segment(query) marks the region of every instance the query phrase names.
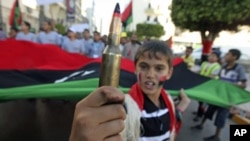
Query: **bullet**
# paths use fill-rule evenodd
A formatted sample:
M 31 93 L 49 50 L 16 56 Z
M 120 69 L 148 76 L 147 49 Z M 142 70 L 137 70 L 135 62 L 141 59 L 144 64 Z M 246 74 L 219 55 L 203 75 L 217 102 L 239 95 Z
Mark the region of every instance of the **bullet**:
M 105 48 L 102 55 L 102 60 L 100 72 L 99 87 L 102 86 L 109 86 L 118 87 L 119 85 L 120 68 L 121 60 L 121 53 L 119 48 L 120 42 L 120 37 L 122 25 L 121 18 L 120 7 L 118 2 L 115 7 L 112 19 L 110 26 L 110 30 L 108 38 L 108 44 Z

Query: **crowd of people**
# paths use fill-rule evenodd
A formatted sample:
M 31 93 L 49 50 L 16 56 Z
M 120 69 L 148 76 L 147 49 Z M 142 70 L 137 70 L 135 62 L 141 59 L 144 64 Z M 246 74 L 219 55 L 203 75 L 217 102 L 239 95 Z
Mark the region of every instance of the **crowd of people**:
M 20 30 L 14 27 L 11 27 L 8 38 L 1 29 L 0 31 L 0 40 L 11 39 L 20 40 L 24 40 L 42 44 L 54 44 L 61 47 L 61 49 L 71 53 L 78 53 L 93 58 L 97 58 L 102 57 L 102 53 L 107 43 L 108 38 L 106 34 L 102 36 L 100 32 L 96 31 L 93 32 L 93 37 L 88 29 L 86 29 L 81 33 L 72 27 L 68 29 L 66 34 L 62 35 L 55 31 L 53 27 L 53 22 L 48 20 L 43 22 L 42 27 L 37 34 L 31 32 L 31 24 L 25 20 L 20 26 Z M 139 47 L 140 47 L 141 43 L 134 33 L 131 37 L 121 36 L 119 49 L 120 48 L 122 56 L 129 59 L 134 60 L 135 54 Z
M 247 85 L 247 78 L 246 73 L 244 67 L 236 62 L 241 56 L 241 52 L 237 49 L 230 49 L 224 58 L 221 58 L 221 54 L 220 50 L 214 49 L 208 57 L 207 61 L 203 61 L 199 68 L 194 71 L 194 72 L 206 77 L 212 78 L 213 79 L 217 79 L 231 83 L 243 89 L 245 89 Z M 204 141 L 219 141 L 220 139 L 221 130 L 223 129 L 226 123 L 226 119 L 234 114 L 238 114 L 246 118 L 250 118 L 250 112 L 240 109 L 236 107 L 230 107 L 226 108 L 213 105 L 204 104 L 203 102 L 198 102 L 198 106 L 197 111 L 192 112 L 195 116 L 193 120 L 196 122 L 200 122 L 201 123 L 196 125 L 190 128 L 196 130 L 202 130 L 207 119 L 212 120 L 215 113 L 217 112 L 214 124 L 216 126 L 216 130 L 215 134 L 209 137 L 204 138 Z M 195 66 L 195 61 L 192 55 L 193 47 L 187 47 L 185 53 L 182 57 L 188 68 L 191 69 Z

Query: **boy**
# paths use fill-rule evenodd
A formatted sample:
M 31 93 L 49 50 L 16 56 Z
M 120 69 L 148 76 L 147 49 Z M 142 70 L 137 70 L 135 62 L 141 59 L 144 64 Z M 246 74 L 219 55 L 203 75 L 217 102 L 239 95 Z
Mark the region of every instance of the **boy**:
M 49 21 L 44 21 L 42 27 L 43 25 L 43 27 L 42 31 L 38 33 L 37 40 L 38 43 L 43 44 L 54 44 L 60 46 L 61 44 L 61 38 L 57 32 L 53 31 L 53 22 L 48 20 Z
M 85 48 L 83 42 L 82 42 L 76 38 L 76 30 L 74 28 L 70 28 L 68 32 L 69 32 L 68 34 L 68 38 L 65 38 L 62 44 L 62 49 L 63 49 L 71 53 L 75 53 L 84 54 L 85 52 Z
M 187 65 L 190 70 L 193 66 L 194 68 L 195 62 L 195 60 L 192 56 L 193 48 L 190 46 L 186 47 L 185 55 L 183 56 L 182 57 L 182 58 Z
M 173 59 L 172 51 L 164 42 L 154 41 L 149 41 L 140 47 L 135 55 L 135 59 L 134 61 L 138 82 L 134 84 L 129 92 L 130 96 L 135 100 L 141 110 L 141 123 L 143 128 L 140 139 L 142 141 L 150 140 L 163 141 L 168 140 L 172 141 L 175 137 L 175 132 L 178 131 L 180 119 L 176 119 L 175 113 L 178 115 L 185 110 L 189 103 L 189 99 L 182 91 L 180 96 L 182 100 L 175 110 L 172 100 L 163 88 L 163 85 L 166 80 L 170 79 L 173 69 L 172 63 Z
M 218 79 L 218 75 L 221 68 L 220 63 L 219 65 L 220 59 L 220 53 L 219 51 L 215 51 L 211 53 L 208 58 L 208 61 L 203 62 L 199 71 L 199 74 L 204 76 L 216 79 Z M 202 116 L 203 115 L 205 110 L 204 106 L 202 102 L 199 102 L 199 106 L 198 107 L 197 112 L 195 112 L 196 116 L 194 119 L 194 121 L 198 121 Z
M 223 66 L 219 74 L 219 79 L 222 80 L 229 82 L 230 82 L 233 84 L 242 88 L 245 88 L 246 86 L 246 75 L 243 67 L 239 64 L 237 64 L 237 60 L 240 58 L 241 54 L 241 53 L 239 50 L 235 49 L 230 49 L 228 53 L 226 54 L 225 59 L 226 64 Z M 219 107 L 212 105 L 210 105 L 207 110 L 202 121 L 200 125 L 195 126 L 196 129 L 202 129 L 205 123 L 206 119 L 212 119 L 214 113 L 217 111 L 217 113 L 215 121 L 216 131 L 215 135 L 203 139 L 206 141 L 217 141 L 221 140 L 219 138 L 221 130 L 225 125 L 226 120 L 229 114 L 229 112 L 227 108 Z
M 35 34 L 30 32 L 31 26 L 32 25 L 28 22 L 25 21 L 22 23 L 21 30 L 16 36 L 16 40 L 24 40 L 32 42 L 36 42 L 36 36 Z
M 190 102 L 187 96 L 181 90 L 180 96 L 181 100 L 175 109 L 171 99 L 163 88 L 163 83 L 171 77 L 173 69 L 172 62 L 172 52 L 166 45 L 164 42 L 154 41 L 149 41 L 139 48 L 135 56 L 135 65 L 138 82 L 133 85 L 129 93 L 136 103 L 141 111 L 141 118 L 142 130 L 140 140 L 142 141 L 146 140 L 165 141 L 169 140 L 172 141 L 175 139 L 175 134 L 179 130 L 181 118 L 181 113 L 186 109 Z M 109 87 L 109 91 L 107 87 L 102 87 L 93 92 L 93 94 L 88 96 L 85 101 L 84 99 L 77 105 L 71 133 L 71 139 L 74 140 L 75 138 L 79 139 L 94 138 L 90 136 L 96 132 L 102 132 L 99 129 L 106 125 L 107 129 L 115 127 L 112 131 L 112 134 L 105 131 L 105 135 L 101 134 L 104 139 L 117 140 L 121 140 L 121 137 L 117 134 L 122 130 L 114 125 L 121 125 L 121 123 L 117 122 L 124 118 L 124 114 L 121 112 L 114 113 L 117 114 L 112 116 L 107 114 L 103 120 L 99 119 L 93 120 L 91 116 L 98 111 L 102 113 L 109 112 L 111 106 L 114 108 L 120 106 L 124 99 L 117 90 L 117 89 Z M 94 102 L 94 97 L 97 97 L 97 92 L 101 95 Z M 112 105 L 107 106 L 106 103 L 117 103 Z M 93 107 L 92 111 L 87 107 Z M 114 96 L 115 94 L 115 90 L 118 96 Z M 100 125 L 98 123 L 106 123 Z M 112 125 L 109 121 L 112 121 Z

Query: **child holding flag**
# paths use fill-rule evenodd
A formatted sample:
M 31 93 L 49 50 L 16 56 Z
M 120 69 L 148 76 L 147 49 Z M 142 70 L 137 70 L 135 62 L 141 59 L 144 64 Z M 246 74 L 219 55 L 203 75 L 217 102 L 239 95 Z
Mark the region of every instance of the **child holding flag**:
M 218 79 L 218 75 L 221 68 L 220 63 L 220 53 L 219 51 L 215 51 L 211 53 L 208 58 L 208 61 L 203 62 L 199 71 L 198 72 L 200 75 L 216 79 Z M 195 112 L 196 116 L 194 119 L 194 121 L 198 121 L 202 116 L 203 115 L 205 110 L 205 106 L 204 106 L 203 102 L 199 102 L 199 104 L 197 112 Z

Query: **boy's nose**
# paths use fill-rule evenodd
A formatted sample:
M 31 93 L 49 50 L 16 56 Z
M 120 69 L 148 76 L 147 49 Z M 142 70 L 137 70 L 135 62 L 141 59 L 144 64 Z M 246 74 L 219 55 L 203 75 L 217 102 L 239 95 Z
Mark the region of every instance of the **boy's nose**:
M 146 77 L 149 78 L 153 78 L 155 73 L 153 69 L 149 69 L 146 74 Z

